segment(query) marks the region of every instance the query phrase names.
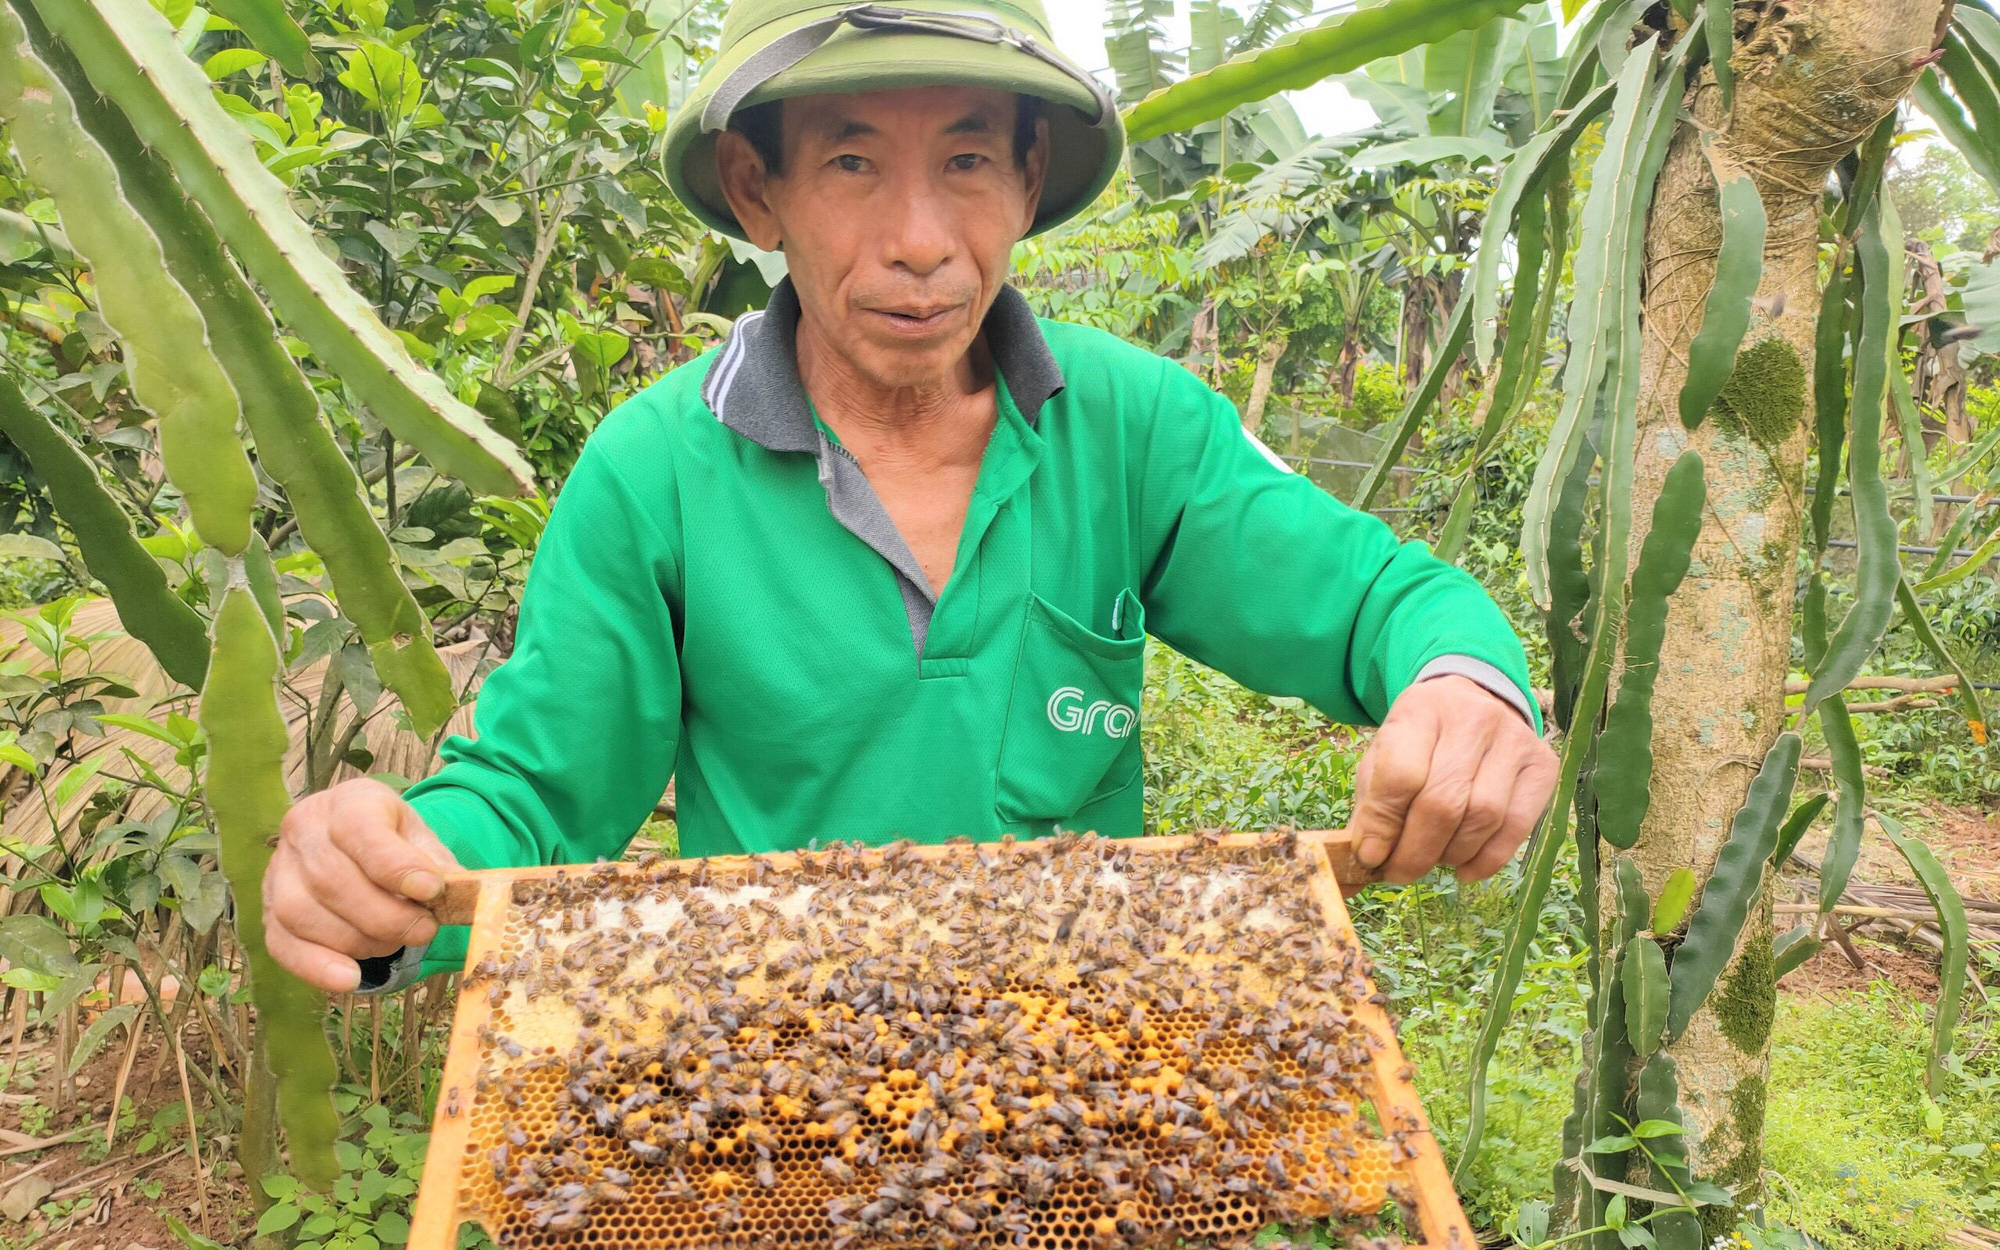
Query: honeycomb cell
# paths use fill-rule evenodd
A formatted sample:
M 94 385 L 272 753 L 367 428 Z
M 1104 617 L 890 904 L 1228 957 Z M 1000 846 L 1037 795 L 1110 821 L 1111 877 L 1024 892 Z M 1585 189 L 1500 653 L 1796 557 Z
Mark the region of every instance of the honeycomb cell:
M 1122 1250 L 1135 1245 L 1242 1244 L 1270 1223 L 1334 1218 L 1358 1233 L 1373 1230 L 1402 1174 L 1395 1148 L 1367 1112 L 1375 1042 L 1355 1010 L 1373 991 L 1362 952 L 1329 931 L 1311 885 L 1316 861 L 1279 836 L 1248 845 L 1203 841 L 1171 854 L 1141 854 L 1114 841 L 1070 834 L 1027 844 L 867 850 L 844 845 L 801 856 L 782 873 L 765 861 L 654 861 L 517 882 L 502 940 L 479 957 L 465 983 L 500 992 L 483 1029 L 458 1204 L 505 1248 L 626 1250 L 793 1244 L 848 1250 Z

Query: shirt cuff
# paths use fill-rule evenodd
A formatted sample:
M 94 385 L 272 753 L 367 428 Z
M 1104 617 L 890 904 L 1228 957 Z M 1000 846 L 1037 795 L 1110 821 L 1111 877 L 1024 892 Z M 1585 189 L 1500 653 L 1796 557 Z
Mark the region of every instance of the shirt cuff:
M 363 994 L 391 993 L 404 989 L 419 979 L 423 959 L 428 948 L 427 944 L 407 947 L 392 955 L 360 960 L 360 981 L 355 992 Z
M 1431 660 L 1418 673 L 1411 685 L 1438 677 L 1457 676 L 1470 680 L 1509 705 L 1533 728 L 1537 722 L 1524 692 L 1501 670 L 1486 661 L 1466 655 L 1444 655 Z

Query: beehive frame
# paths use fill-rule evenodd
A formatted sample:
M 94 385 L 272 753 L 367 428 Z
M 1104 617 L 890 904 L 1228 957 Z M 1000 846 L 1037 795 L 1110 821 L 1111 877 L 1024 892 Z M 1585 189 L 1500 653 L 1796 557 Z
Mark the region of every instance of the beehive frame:
M 1353 1004 L 1352 1018 L 1374 1043 L 1361 1087 L 1381 1128 L 1397 1138 L 1396 1177 L 1414 1227 L 1427 1250 L 1469 1250 L 1477 1244 L 1462 1212 L 1389 1019 L 1375 998 L 1369 981 L 1370 997 Z M 465 992 L 459 995 L 422 1185 L 412 1227 L 410 1250 L 455 1250 L 459 1225 L 477 1213 L 468 1209 L 465 1182 L 467 1152 L 478 1149 L 471 1110 L 472 1092 L 489 1055 L 495 1008 L 485 993 Z M 594 870 L 571 867 L 496 870 L 452 875 L 436 911 L 441 922 L 471 925 L 467 967 L 498 951 L 517 911 L 516 884 L 546 882 L 560 875 L 574 881 Z M 1314 831 L 1295 835 L 1311 866 L 1310 887 L 1330 936 L 1343 946 L 1357 943 L 1342 895 L 1370 878 L 1353 860 L 1351 839 L 1342 831 Z M 799 866 L 798 855 L 777 854 L 754 857 L 719 857 L 705 862 L 716 884 L 740 880 L 750 871 L 783 873 Z M 1123 839 L 1116 844 L 1136 855 L 1172 855 L 1190 847 L 1190 837 Z M 1268 840 L 1267 835 L 1239 834 L 1207 839 L 1222 848 L 1249 847 Z M 927 860 L 954 853 L 947 847 L 913 847 L 908 853 Z M 577 1238 L 578 1250 L 590 1250 L 597 1240 Z M 633 871 L 629 866 L 605 866 L 594 871 Z

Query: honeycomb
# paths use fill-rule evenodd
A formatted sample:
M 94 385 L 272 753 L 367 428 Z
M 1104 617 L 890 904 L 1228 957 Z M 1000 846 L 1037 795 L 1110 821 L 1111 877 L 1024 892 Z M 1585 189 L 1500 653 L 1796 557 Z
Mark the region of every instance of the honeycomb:
M 1245 845 L 1200 838 L 1169 854 L 1136 853 L 1121 841 L 1070 834 L 1033 842 L 868 849 L 845 845 L 770 861 L 640 861 L 515 882 L 503 929 L 463 983 L 483 1011 L 475 1087 L 444 1091 L 441 1116 L 469 1116 L 457 1206 L 507 1248 L 828 1246 L 835 1250 L 917 1247 L 1094 1250 L 1183 1243 L 1243 1244 L 1267 1225 L 1328 1218 L 1369 1231 L 1392 1200 L 1410 1203 L 1398 1166 L 1407 1148 L 1373 1121 L 1364 1092 L 1376 1042 L 1354 1009 L 1371 991 L 1364 954 L 1330 930 L 1310 886 L 1316 862 L 1283 834 Z

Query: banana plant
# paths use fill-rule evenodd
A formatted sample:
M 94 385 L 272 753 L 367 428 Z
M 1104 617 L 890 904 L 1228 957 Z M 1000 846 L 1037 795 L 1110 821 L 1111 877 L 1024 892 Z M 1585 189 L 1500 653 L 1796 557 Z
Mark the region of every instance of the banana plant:
M 1559 65 L 1533 23 L 1488 28 L 1522 5 L 1388 0 L 1158 89 L 1127 115 L 1135 139 L 1192 127 L 1267 96 L 1340 73 L 1417 142 L 1445 146 L 1507 129 L 1510 146 L 1443 343 L 1354 499 L 1366 507 L 1429 414 L 1445 373 L 1463 355 L 1484 372 L 1489 401 L 1478 447 L 1488 449 L 1541 377 L 1551 327 L 1562 326 L 1559 401 L 1524 512 L 1522 564 L 1548 633 L 1561 751 L 1560 785 L 1526 859 L 1475 1050 L 1459 1177 L 1478 1165 L 1489 1066 L 1505 1027 L 1557 859 L 1575 856 L 1593 944 L 1589 1033 L 1557 1177 L 1558 1211 L 1592 1250 L 1644 1244 L 1691 1250 L 1729 1230 L 1760 1185 L 1762 1102 L 1776 979 L 1808 956 L 1851 871 L 1871 813 L 1859 745 L 1843 698 L 1900 610 L 1947 672 L 1959 666 L 1924 620 L 1923 597 L 1941 571 L 1904 572 L 1881 458 L 1886 422 L 1910 423 L 1902 361 L 1906 250 L 1883 170 L 1908 95 L 1987 179 L 2000 178 L 2000 23 L 1988 2 L 1823 0 L 1807 26 L 1777 5 L 1753 15 L 1725 0 L 1606 0 L 1564 7 L 1578 21 Z M 1811 823 L 1830 817 L 1818 915 L 1772 941 L 1770 881 Z M 1833 793 L 1794 806 L 1804 720 L 1817 718 L 1832 761 Z M 1881 820 L 1934 896 L 1948 933 L 1963 926 L 1950 884 L 1892 821 Z M 1934 1084 L 1949 1047 L 1966 966 L 1947 957 L 1931 1052 Z M 1495 54 L 1533 48 L 1502 127 L 1487 110 L 1509 79 L 1475 54 L 1492 37 Z M 1785 705 L 1795 609 L 1810 683 L 1802 707 Z M 1851 574 L 1826 560 L 1837 507 L 1858 537 Z M 1464 535 L 1470 477 L 1444 528 L 1447 549 Z M 1681 1139 L 1673 1152 L 1639 1148 L 1638 1123 Z M 1984 742 L 1984 714 L 1966 682 L 1967 734 Z M 1845 576 L 1851 605 L 1833 620 L 1828 584 Z M 1984 292 L 1968 285 L 1964 306 L 1976 325 Z M 1794 576 L 1802 555 L 1811 575 L 1797 605 Z
M 263 471 L 286 491 L 304 539 L 325 564 L 342 611 L 358 626 L 382 684 L 397 693 L 419 731 L 433 733 L 456 706 L 456 694 L 357 477 L 252 281 L 266 292 L 280 319 L 393 430 L 442 469 L 492 494 L 516 494 L 532 477 L 514 449 L 411 357 L 326 256 L 169 26 L 147 0 L 0 0 L 0 112 L 29 175 L 55 197 L 64 245 L 90 273 L 104 320 L 123 343 L 134 396 L 155 418 L 169 476 L 185 501 L 199 538 L 217 553 L 208 600 L 216 609 L 208 626 L 165 585 L 132 517 L 104 487 L 96 465 L 11 380 L 0 382 L 0 427 L 28 455 L 124 621 L 175 677 L 200 690 L 200 721 L 210 740 L 206 784 L 247 956 L 266 1070 L 251 1077 L 272 1082 L 294 1172 L 320 1188 L 334 1180 L 333 1059 L 326 1040 L 324 999 L 269 959 L 260 934 L 261 882 L 271 840 L 290 801 L 283 770 L 286 736 L 276 694 L 287 629 L 270 554 L 251 525 L 258 492 L 244 437 L 247 432 Z M 317 73 L 315 54 L 277 0 L 232 0 L 219 5 L 256 45 L 298 74 Z M 252 1177 L 269 1171 L 271 1145 L 246 1132 L 243 1161 Z
M 1262 0 L 1247 16 L 1219 0 L 1194 0 L 1190 14 L 1191 42 L 1184 55 L 1167 49 L 1161 22 L 1173 12 L 1173 0 L 1113 0 L 1106 21 L 1105 45 L 1120 100 L 1138 101 L 1168 87 L 1184 71 L 1198 79 L 1239 54 L 1264 47 L 1295 24 L 1310 6 L 1309 0 Z M 1309 139 L 1295 111 L 1283 99 L 1265 99 L 1248 103 L 1181 133 L 1169 133 L 1134 142 L 1130 155 L 1132 175 L 1141 192 L 1158 202 L 1190 193 L 1235 165 L 1260 165 L 1292 157 L 1308 147 Z

